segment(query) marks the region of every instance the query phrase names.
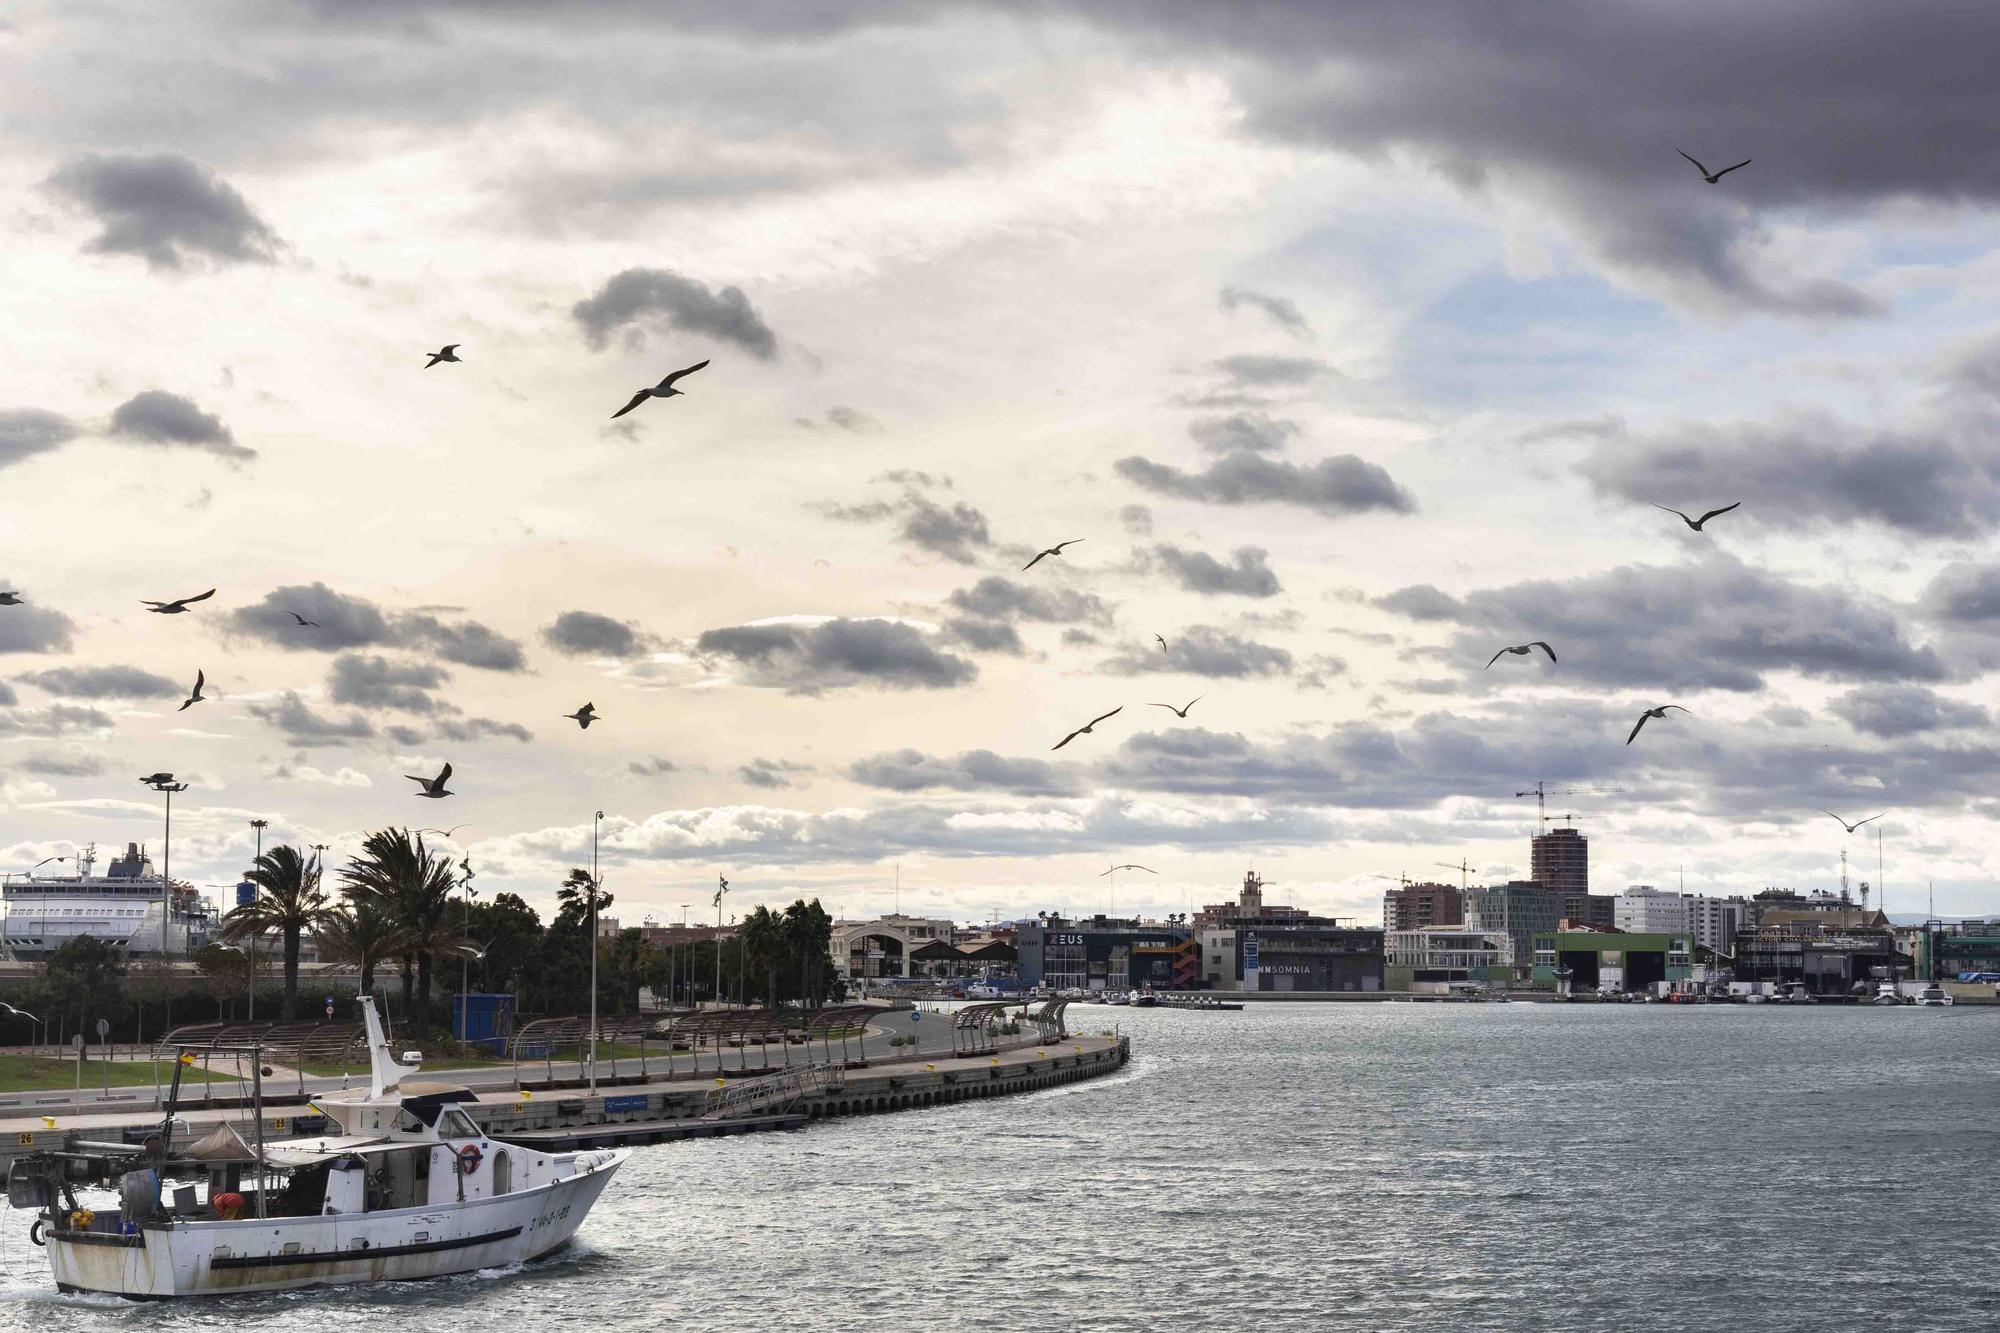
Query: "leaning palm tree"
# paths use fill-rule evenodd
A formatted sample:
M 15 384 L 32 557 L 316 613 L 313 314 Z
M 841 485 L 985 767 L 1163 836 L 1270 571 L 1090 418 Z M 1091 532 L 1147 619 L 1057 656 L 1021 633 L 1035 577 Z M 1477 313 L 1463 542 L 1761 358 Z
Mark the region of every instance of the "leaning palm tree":
M 358 907 L 365 899 L 388 920 L 389 935 L 384 948 L 401 962 L 403 999 L 406 1014 L 418 1025 L 428 1021 L 435 961 L 471 951 L 471 946 L 449 923 L 450 896 L 458 886 L 450 858 L 435 855 L 405 828 L 378 831 L 364 840 L 361 856 L 352 859 L 342 873 L 345 893 Z
M 393 931 L 390 920 L 377 901 L 368 897 L 350 897 L 347 905 L 330 907 L 326 920 L 316 930 L 316 942 L 321 956 L 327 960 L 358 965 L 359 971 L 359 994 L 372 995 L 375 968 L 385 955 Z
M 739 938 L 740 946 L 746 951 L 753 966 L 763 974 L 766 981 L 766 1004 L 774 1011 L 778 1006 L 778 975 L 784 946 L 783 933 L 783 919 L 761 904 L 745 918 Z
M 317 861 L 308 862 L 294 846 L 280 845 L 258 857 L 247 878 L 263 890 L 256 898 L 233 909 L 223 917 L 219 937 L 227 942 L 245 941 L 253 951 L 259 938 L 275 933 L 282 941 L 283 977 L 282 1018 L 288 1023 L 296 1018 L 301 934 L 319 929 L 332 907 L 321 888 L 321 871 Z

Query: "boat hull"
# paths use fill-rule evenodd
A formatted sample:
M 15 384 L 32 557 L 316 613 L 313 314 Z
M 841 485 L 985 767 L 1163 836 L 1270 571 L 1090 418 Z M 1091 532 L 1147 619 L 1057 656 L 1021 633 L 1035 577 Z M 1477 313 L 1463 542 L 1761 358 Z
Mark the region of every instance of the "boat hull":
M 567 1245 L 630 1150 L 578 1154 L 580 1172 L 534 1189 L 457 1204 L 316 1217 L 187 1222 L 142 1229 L 134 1235 L 53 1230 L 45 1237 L 54 1277 L 60 1291 L 110 1294 L 137 1299 L 164 1299 L 293 1289 L 308 1286 L 434 1278 L 523 1262 Z

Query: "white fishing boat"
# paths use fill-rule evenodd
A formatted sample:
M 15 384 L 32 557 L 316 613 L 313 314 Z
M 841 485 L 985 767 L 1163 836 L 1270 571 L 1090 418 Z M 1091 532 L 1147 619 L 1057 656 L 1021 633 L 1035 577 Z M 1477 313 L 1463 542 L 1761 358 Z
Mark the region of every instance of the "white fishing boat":
M 361 997 L 372 1075 L 368 1090 L 324 1095 L 312 1103 L 338 1130 L 320 1138 L 250 1145 L 226 1124 L 174 1157 L 164 1151 L 176 1110 L 170 1098 L 161 1136 L 122 1159 L 96 1144 L 87 1151 L 35 1154 L 17 1159 L 8 1180 L 11 1203 L 39 1211 L 30 1238 L 45 1246 L 58 1289 L 152 1299 L 443 1276 L 527 1261 L 559 1249 L 573 1237 L 629 1149 L 548 1153 L 488 1139 L 459 1104 L 475 1099 L 465 1088 L 413 1080 L 419 1068 L 393 1058 L 371 998 Z M 94 1176 L 117 1183 L 118 1207 L 91 1208 L 77 1197 L 77 1184 Z
M 1936 982 L 1932 982 L 1924 987 L 1919 993 L 1915 1002 L 1918 1007 L 1949 1007 L 1953 1005 L 1953 997 Z

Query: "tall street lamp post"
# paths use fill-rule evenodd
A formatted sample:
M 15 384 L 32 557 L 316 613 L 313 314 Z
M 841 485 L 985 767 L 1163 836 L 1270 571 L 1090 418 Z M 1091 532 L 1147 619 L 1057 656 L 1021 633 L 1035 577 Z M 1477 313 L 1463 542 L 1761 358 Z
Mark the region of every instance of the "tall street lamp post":
M 172 891 L 171 870 L 171 803 L 173 794 L 187 789 L 189 784 L 174 781 L 173 773 L 160 772 L 139 779 L 143 784 L 166 796 L 162 872 L 163 886 L 160 955 L 163 961 L 169 956 L 169 939 Z
M 593 1096 L 597 1091 L 598 997 L 598 948 L 597 903 L 599 892 L 599 832 L 604 811 L 595 811 L 593 823 L 593 849 L 591 883 L 589 889 L 589 925 L 591 956 L 590 989 L 589 1090 Z
M 719 887 L 714 897 L 713 902 L 717 910 L 717 924 L 714 942 L 715 979 L 714 986 L 714 998 L 717 1009 L 721 1007 L 722 1000 L 721 983 L 721 942 L 722 914 L 721 903 L 729 888 L 729 884 L 726 878 L 718 875 Z

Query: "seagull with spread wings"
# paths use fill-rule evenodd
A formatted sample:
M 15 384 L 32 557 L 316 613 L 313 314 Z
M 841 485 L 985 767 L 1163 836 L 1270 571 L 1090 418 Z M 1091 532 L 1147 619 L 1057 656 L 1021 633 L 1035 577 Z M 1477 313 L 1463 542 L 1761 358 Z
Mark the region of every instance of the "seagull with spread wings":
M 1660 719 L 1664 720 L 1666 712 L 1670 709 L 1677 709 L 1684 712 L 1690 711 L 1679 705 L 1670 704 L 1648 709 L 1643 712 L 1628 737 L 1626 744 L 1630 745 L 1649 719 Z
M 1864 819 L 1851 824 L 1838 815 L 1822 808 L 1821 813 L 1827 814 L 1841 824 L 1846 833 L 1851 834 L 1863 825 L 1883 817 L 1881 814 Z
M 1678 153 L 1697 168 L 1706 182 L 1711 185 L 1717 184 L 1723 176 L 1749 164 L 1751 160 L 1747 159 L 1734 165 L 1712 173 L 1702 164 L 1684 151 L 1677 149 Z
M 455 794 L 445 789 L 453 771 L 452 765 L 447 761 L 434 779 L 428 779 L 414 775 L 403 775 L 412 780 L 418 782 L 422 790 L 416 794 L 423 798 L 439 799 Z
M 1155 636 L 1161 647 L 1164 655 L 1169 652 L 1168 643 L 1162 635 L 1156 633 Z
M 184 711 L 195 703 L 206 701 L 202 692 L 205 684 L 205 672 L 198 669 L 197 680 L 190 695 L 177 711 Z
M 287 611 L 293 616 L 299 627 L 311 627 L 316 628 L 320 627 L 318 622 L 311 622 L 295 611 Z
M 1198 696 L 1185 706 L 1177 707 L 1169 703 L 1152 703 L 1148 706 L 1156 706 L 1166 708 L 1173 712 L 1180 718 L 1185 720 L 1189 709 L 1204 696 Z
M 1122 711 L 1122 705 L 1107 713 L 1094 718 L 1087 724 L 1071 732 L 1055 745 L 1051 750 L 1058 750 L 1064 747 L 1078 736 L 1092 734 L 1095 726 Z
M 1529 655 L 1533 648 L 1539 647 L 1548 655 L 1553 665 L 1558 660 L 1549 644 L 1544 641 L 1533 641 L 1523 645 L 1504 647 L 1493 655 L 1485 667 L 1490 668 L 1500 656 L 1509 654 L 1520 655 Z
M 12 591 L 0 592 L 0 606 L 11 606 L 23 604 L 23 600 L 19 596 L 17 592 Z
M 469 824 L 463 823 L 447 829 L 427 828 L 417 830 L 418 834 L 427 833 L 434 833 L 446 838 L 452 838 L 459 829 L 472 826 Z
M 1106 872 L 1100 872 L 1100 878 L 1120 870 L 1140 870 L 1149 873 L 1159 873 L 1150 868 L 1134 863 L 1112 865 Z
M 458 363 L 461 359 L 456 355 L 456 350 L 461 344 L 447 344 L 438 352 L 426 354 L 430 357 L 424 368 L 428 369 L 441 362 L 447 362 Z
M 1078 543 L 1085 539 L 1070 539 L 1038 553 L 1027 565 L 1023 566 L 1023 572 L 1033 567 L 1045 558 L 1052 556 L 1060 556 L 1066 546 Z
M 153 601 L 142 599 L 142 604 L 154 613 L 165 614 L 178 614 L 186 612 L 190 604 L 206 600 L 215 594 L 216 589 L 212 588 L 204 593 L 171 601 Z
M 611 417 L 616 419 L 634 410 L 649 398 L 667 398 L 681 395 L 682 391 L 674 387 L 677 380 L 706 367 L 710 361 L 706 359 L 701 362 L 667 375 L 658 385 L 637 391 L 628 403 Z
M 1740 506 L 1742 502 L 1738 501 L 1727 506 L 1704 513 L 1699 519 L 1691 518 L 1684 512 L 1656 503 L 1652 506 L 1680 516 L 1690 529 L 1700 532 L 1706 522 L 1713 518 L 1729 512 Z
M 570 714 L 562 715 L 567 718 L 578 722 L 580 729 L 587 730 L 593 721 L 599 720 L 599 716 L 594 711 L 594 705 L 588 702 L 578 710 Z

